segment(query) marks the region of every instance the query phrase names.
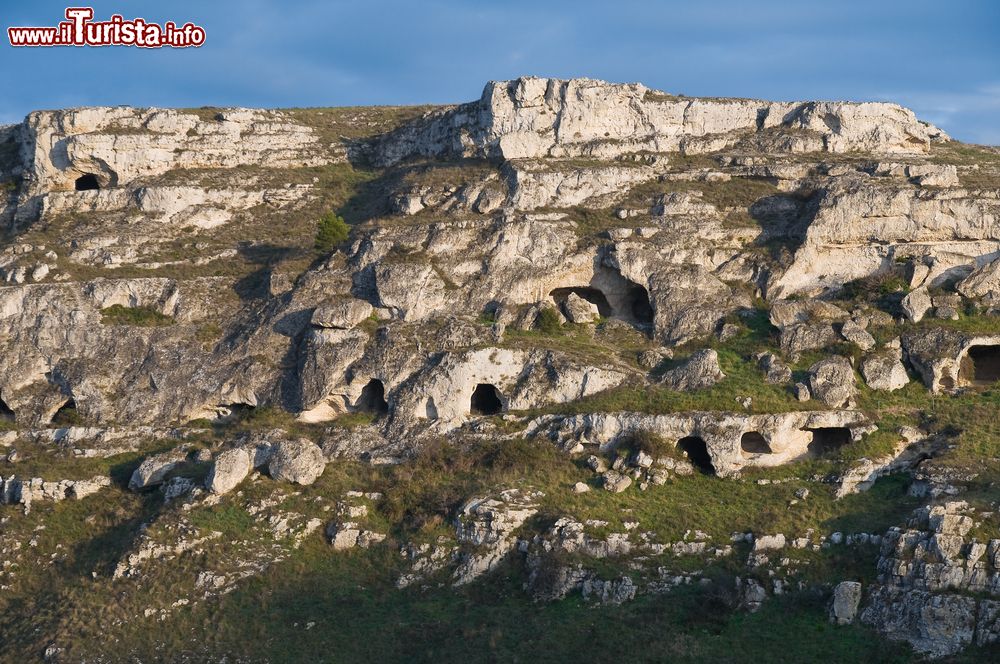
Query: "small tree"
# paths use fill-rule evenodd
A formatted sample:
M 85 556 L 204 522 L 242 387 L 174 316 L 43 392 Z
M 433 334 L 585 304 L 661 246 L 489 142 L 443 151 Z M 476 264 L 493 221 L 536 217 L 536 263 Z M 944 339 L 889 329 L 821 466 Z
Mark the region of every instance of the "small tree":
M 349 237 L 350 228 L 346 222 L 338 215 L 332 212 L 328 212 L 318 221 L 318 228 L 315 243 L 315 249 L 322 253 L 327 253 L 332 251 Z

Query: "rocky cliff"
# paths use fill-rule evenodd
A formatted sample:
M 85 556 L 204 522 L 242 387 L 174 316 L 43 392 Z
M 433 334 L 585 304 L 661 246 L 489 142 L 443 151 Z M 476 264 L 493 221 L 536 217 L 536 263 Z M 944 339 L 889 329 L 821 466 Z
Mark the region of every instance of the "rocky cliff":
M 3 245 L 0 249 L 0 417 L 3 603 L 54 594 L 87 613 L 78 587 L 25 572 L 71 543 L 36 534 L 70 510 L 88 511 L 119 541 L 102 545 L 77 532 L 67 535 L 79 552 L 95 546 L 104 562 L 69 556 L 100 586 L 129 598 L 114 609 L 121 639 L 132 619 L 181 621 L 259 578 L 317 556 L 398 554 L 374 575 L 392 586 L 430 588 L 446 579 L 450 596 L 519 568 L 526 599 L 559 599 L 577 591 L 590 602 L 622 604 L 715 584 L 728 609 L 757 609 L 788 594 L 834 596 L 834 620 L 855 635 L 877 632 L 935 656 L 994 646 L 996 602 L 954 594 L 990 592 L 995 524 L 987 517 L 972 545 L 912 535 L 909 512 L 959 509 L 942 499 L 964 493 L 964 508 L 989 513 L 996 463 L 993 383 L 1000 378 L 1000 150 L 960 144 L 895 104 L 686 98 L 632 84 L 526 78 L 488 84 L 478 101 L 451 107 L 263 110 L 92 108 L 37 112 L 0 132 Z M 69 638 L 59 610 L 55 619 L 12 645 L 77 659 L 95 652 L 91 637 Z M 909 556 L 967 567 L 953 582 L 936 583 Z M 331 243 L 317 238 L 317 222 L 337 224 L 346 233 Z

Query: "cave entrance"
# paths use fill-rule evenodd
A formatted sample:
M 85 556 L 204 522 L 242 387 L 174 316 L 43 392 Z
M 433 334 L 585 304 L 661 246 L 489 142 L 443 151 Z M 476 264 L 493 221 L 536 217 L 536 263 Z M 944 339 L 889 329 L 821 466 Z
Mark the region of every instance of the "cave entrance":
M 470 412 L 475 415 L 492 415 L 499 414 L 503 409 L 502 397 L 499 391 L 494 385 L 481 383 L 477 385 L 471 397 Z
M 768 454 L 772 452 L 769 444 L 765 437 L 760 433 L 755 431 L 751 431 L 743 434 L 740 441 L 742 453 L 746 456 L 750 456 L 760 454 Z
M 13 410 L 6 404 L 7 403 L 0 398 L 0 421 L 9 422 L 15 422 L 15 414 Z
M 242 421 L 252 417 L 256 409 L 253 405 L 241 403 L 227 404 L 216 406 L 217 417 L 216 419 L 222 422 Z
M 638 323 L 645 325 L 653 325 L 654 315 L 648 292 L 645 288 L 633 282 L 630 285 L 626 293 L 625 300 L 625 305 L 629 314 Z
M 566 287 L 553 289 L 549 294 L 559 307 L 563 307 L 570 294 L 574 294 L 592 304 L 597 306 L 600 316 L 607 318 L 613 316 L 613 309 L 604 293 L 600 289 L 589 287 Z
M 99 190 L 101 187 L 96 175 L 92 174 L 84 174 L 76 179 L 75 184 L 75 191 L 82 191 Z
M 58 426 L 79 426 L 82 422 L 82 418 L 79 413 L 74 400 L 70 399 L 59 408 L 52 417 L 51 423 Z
M 697 470 L 703 474 L 710 475 L 716 474 L 706 443 L 701 437 L 695 436 L 689 436 L 680 439 L 677 444 Z
M 969 348 L 961 363 L 959 377 L 963 383 L 979 386 L 991 385 L 1000 379 L 1000 345 L 978 345 Z
M 846 427 L 823 427 L 819 428 L 804 429 L 812 434 L 812 441 L 807 445 L 807 450 L 815 456 L 821 456 L 851 442 L 852 439 L 850 429 Z
M 388 404 L 385 398 L 385 388 L 383 382 L 377 379 L 371 379 L 362 390 L 361 394 L 355 405 L 355 409 L 359 411 L 371 413 L 378 416 L 388 413 Z

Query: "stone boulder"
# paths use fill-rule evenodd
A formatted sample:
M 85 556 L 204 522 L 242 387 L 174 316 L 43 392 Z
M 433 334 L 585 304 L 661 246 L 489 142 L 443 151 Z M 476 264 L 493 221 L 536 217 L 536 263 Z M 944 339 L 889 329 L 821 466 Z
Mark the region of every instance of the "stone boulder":
M 765 381 L 772 384 L 784 384 L 792 381 L 792 372 L 790 367 L 781 360 L 778 356 L 773 353 L 764 353 L 758 356 L 758 365 L 765 373 Z
M 205 481 L 206 488 L 214 494 L 223 494 L 232 490 L 247 477 L 252 468 L 252 460 L 249 452 L 242 448 L 235 448 L 223 452 L 218 455 Z
M 268 471 L 272 478 L 303 485 L 312 484 L 324 472 L 326 461 L 321 449 L 313 443 L 305 439 L 279 441 L 275 446 L 273 455 L 268 463 Z
M 854 370 L 847 358 L 840 356 L 835 356 L 815 363 L 809 370 L 808 375 L 810 393 L 812 397 L 821 401 L 831 408 L 838 408 L 850 405 L 857 393 L 856 380 Z
M 969 298 L 978 298 L 990 295 L 1000 295 L 1000 260 L 996 260 L 977 268 L 966 277 L 956 284 L 956 290 L 962 295 Z
M 830 621 L 839 625 L 845 625 L 853 623 L 857 616 L 858 611 L 862 596 L 862 586 L 860 582 L 845 581 L 838 584 L 834 589 L 830 612 Z
M 172 470 L 185 462 L 187 451 L 182 448 L 163 453 L 154 455 L 143 460 L 133 473 L 129 482 L 129 488 L 135 491 L 144 489 L 161 484 Z
M 884 391 L 893 391 L 903 388 L 908 384 L 910 379 L 898 351 L 892 355 L 878 355 L 866 357 L 861 363 L 860 370 L 867 385 L 872 389 Z
M 874 348 L 876 344 L 874 337 L 858 323 L 852 320 L 845 322 L 841 330 L 841 334 L 845 340 L 854 344 L 864 351 L 868 351 Z
M 566 317 L 570 322 L 580 324 L 591 323 L 597 320 L 600 316 L 597 306 L 574 293 L 570 293 L 567 298 L 563 306 Z
M 703 349 L 692 354 L 684 364 L 668 371 L 663 377 L 662 381 L 665 386 L 678 391 L 689 391 L 708 388 L 725 378 L 718 361 L 718 355 L 716 351 L 711 349 Z
M 919 322 L 933 306 L 932 300 L 926 287 L 920 287 L 910 292 L 902 299 L 901 304 L 902 309 L 907 319 L 912 322 Z

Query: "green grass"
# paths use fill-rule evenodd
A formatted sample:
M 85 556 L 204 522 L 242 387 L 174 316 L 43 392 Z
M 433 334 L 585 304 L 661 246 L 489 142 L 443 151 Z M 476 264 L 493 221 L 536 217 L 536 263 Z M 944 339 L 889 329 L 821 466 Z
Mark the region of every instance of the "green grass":
M 153 327 L 159 327 L 172 325 L 176 322 L 173 318 L 148 307 L 125 307 L 121 305 L 114 305 L 101 310 L 102 316 L 102 324 L 116 326 Z

